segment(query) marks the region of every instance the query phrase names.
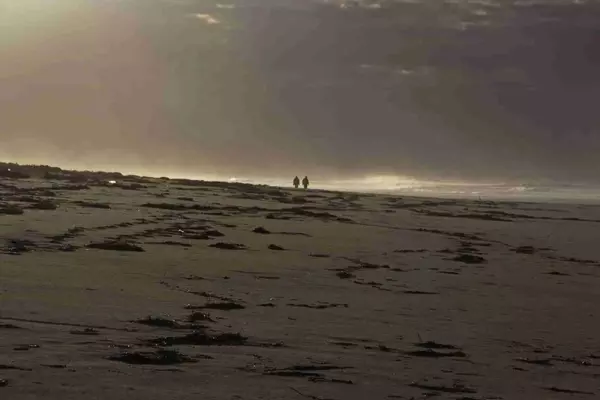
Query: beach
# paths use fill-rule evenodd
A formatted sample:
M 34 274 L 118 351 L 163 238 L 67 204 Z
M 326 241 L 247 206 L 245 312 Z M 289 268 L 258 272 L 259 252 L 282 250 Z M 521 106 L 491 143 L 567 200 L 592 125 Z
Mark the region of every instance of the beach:
M 558 204 L 444 199 L 292 189 L 242 184 L 88 174 L 47 173 L 39 178 L 0 177 L 0 398 L 10 400 L 41 399 L 305 399 L 328 400 L 365 399 L 591 399 L 600 396 L 600 324 L 598 317 L 600 270 L 600 206 L 589 204 Z

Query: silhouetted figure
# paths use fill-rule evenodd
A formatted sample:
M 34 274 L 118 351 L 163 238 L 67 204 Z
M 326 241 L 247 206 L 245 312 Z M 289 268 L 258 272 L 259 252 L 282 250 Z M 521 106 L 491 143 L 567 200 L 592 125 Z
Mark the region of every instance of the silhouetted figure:
M 298 188 L 300 183 L 300 180 L 297 175 L 293 180 L 293 185 L 296 189 Z
M 302 181 L 302 184 L 305 190 L 308 188 L 309 184 L 309 180 L 307 176 L 305 176 Z

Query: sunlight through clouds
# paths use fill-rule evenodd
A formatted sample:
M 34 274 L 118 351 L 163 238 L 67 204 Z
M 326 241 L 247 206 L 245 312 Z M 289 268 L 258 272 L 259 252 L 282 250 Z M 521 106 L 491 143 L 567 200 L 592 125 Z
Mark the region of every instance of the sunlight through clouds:
M 11 28 L 22 29 L 29 28 L 34 26 L 40 28 L 54 23 L 58 20 L 62 20 L 67 18 L 71 15 L 77 13 L 82 6 L 74 0 L 67 0 L 59 2 L 55 4 L 51 2 L 39 0 L 18 0 L 14 1 L 8 0 L 0 0 L 0 28 L 5 29 Z
M 79 167 L 162 168 L 158 173 L 219 175 L 220 179 L 256 177 L 289 181 L 289 175 L 307 174 L 315 183 L 338 180 L 351 187 L 397 188 L 395 181 L 363 177 L 386 173 L 420 179 L 481 179 L 547 177 L 564 180 L 575 174 L 583 180 L 598 180 L 598 100 L 600 93 L 598 35 L 600 0 L 65 0 L 0 0 L 0 154 L 23 161 L 51 164 L 58 159 L 74 160 Z

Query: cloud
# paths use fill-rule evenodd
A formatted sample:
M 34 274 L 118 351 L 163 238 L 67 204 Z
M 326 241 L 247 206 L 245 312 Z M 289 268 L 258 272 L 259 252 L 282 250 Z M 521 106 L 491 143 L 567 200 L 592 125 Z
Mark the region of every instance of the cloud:
M 204 22 L 209 25 L 214 25 L 219 24 L 222 22 L 209 14 L 199 13 L 196 14 L 193 14 L 193 18 L 194 17 Z

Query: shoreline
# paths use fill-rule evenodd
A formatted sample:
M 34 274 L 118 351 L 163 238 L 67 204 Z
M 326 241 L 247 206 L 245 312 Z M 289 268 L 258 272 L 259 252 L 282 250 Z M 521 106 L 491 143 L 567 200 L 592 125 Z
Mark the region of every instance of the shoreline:
M 22 165 L 15 163 L 0 162 L 0 177 L 19 179 L 39 179 L 44 177 L 73 183 L 106 181 L 107 182 L 117 179 L 136 183 L 161 181 L 167 183 L 205 184 L 218 186 L 237 185 L 247 185 L 259 187 L 268 187 L 281 190 L 295 190 L 291 187 L 266 183 L 225 180 L 207 180 L 171 177 L 158 177 L 127 174 L 116 172 L 73 170 L 41 165 Z M 351 189 L 340 187 L 318 187 L 307 189 L 313 192 L 398 196 L 433 200 L 438 199 L 492 202 L 510 202 L 564 204 L 577 205 L 600 205 L 600 193 L 586 197 L 563 194 L 542 194 L 538 192 L 506 193 L 452 193 L 447 190 L 430 193 L 425 190 L 389 189 Z M 301 193 L 303 189 L 298 189 Z

